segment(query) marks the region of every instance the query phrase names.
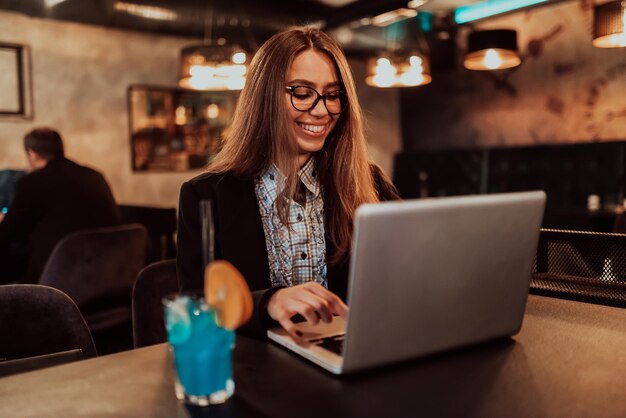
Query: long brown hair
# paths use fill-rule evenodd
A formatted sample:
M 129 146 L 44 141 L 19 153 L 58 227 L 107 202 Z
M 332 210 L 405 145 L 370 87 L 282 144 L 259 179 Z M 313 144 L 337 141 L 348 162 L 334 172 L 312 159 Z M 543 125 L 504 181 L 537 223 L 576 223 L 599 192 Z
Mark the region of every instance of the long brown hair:
M 335 65 L 341 89 L 346 93 L 348 105 L 339 117 L 335 126 L 326 139 L 324 146 L 314 157 L 323 196 L 327 235 L 337 250 L 329 263 L 336 264 L 346 257 L 350 251 L 354 213 L 358 205 L 379 200 L 374 182 L 372 169 L 368 160 L 364 134 L 362 110 L 358 101 L 354 80 L 347 60 L 339 44 L 322 31 L 312 28 L 294 28 L 275 35 L 262 45 L 252 60 L 246 83 L 239 97 L 231 128 L 225 138 L 223 147 L 206 171 L 217 173 L 229 171 L 244 178 L 250 178 L 262 175 L 273 162 L 287 178 L 282 194 L 290 199 L 294 197 L 298 182 L 298 146 L 292 136 L 288 118 L 288 103 L 285 97 L 286 77 L 293 61 L 300 53 L 312 48 L 327 55 Z M 289 206 L 279 207 L 279 214 L 285 224 Z M 278 199 L 279 204 L 286 199 Z

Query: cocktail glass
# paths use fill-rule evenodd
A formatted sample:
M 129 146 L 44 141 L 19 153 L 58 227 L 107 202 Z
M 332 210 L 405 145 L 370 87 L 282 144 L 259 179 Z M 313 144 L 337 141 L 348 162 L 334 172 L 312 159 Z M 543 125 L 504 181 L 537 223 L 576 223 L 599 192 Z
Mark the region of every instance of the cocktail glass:
M 176 295 L 163 299 L 165 318 L 165 323 L 176 370 L 176 394 L 177 398 L 191 404 L 205 406 L 211 404 L 217 404 L 225 402 L 234 392 L 234 384 L 232 376 L 232 350 L 234 346 L 234 331 L 222 328 L 218 325 L 216 311 L 212 308 L 200 297 L 181 295 Z

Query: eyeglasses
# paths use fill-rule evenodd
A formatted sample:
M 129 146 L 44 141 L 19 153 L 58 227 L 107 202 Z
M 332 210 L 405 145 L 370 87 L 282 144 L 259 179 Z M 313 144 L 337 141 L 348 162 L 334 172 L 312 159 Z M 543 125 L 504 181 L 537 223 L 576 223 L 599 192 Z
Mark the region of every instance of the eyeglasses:
M 292 106 L 297 110 L 303 112 L 308 112 L 315 108 L 320 100 L 322 100 L 328 113 L 332 115 L 340 114 L 347 107 L 347 98 L 344 92 L 340 90 L 336 90 L 328 92 L 324 95 L 319 94 L 314 88 L 306 86 L 287 86 L 286 88 L 290 93 Z

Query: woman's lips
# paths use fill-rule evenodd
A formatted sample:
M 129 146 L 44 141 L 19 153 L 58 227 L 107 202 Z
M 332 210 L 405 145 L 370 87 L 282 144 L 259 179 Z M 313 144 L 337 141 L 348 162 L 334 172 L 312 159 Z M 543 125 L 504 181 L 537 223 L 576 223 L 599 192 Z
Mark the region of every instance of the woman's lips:
M 325 135 L 327 128 L 327 124 L 319 125 L 321 124 L 309 124 L 297 122 L 297 124 L 301 130 L 307 135 L 313 137 L 320 137 Z

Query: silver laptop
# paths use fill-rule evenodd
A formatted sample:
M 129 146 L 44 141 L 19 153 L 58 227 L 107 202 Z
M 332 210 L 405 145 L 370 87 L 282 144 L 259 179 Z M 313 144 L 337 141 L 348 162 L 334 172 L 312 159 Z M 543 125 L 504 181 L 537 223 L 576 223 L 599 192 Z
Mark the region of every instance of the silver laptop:
M 268 337 L 335 374 L 347 373 L 515 334 L 521 328 L 546 197 L 544 191 L 398 201 L 363 205 L 357 210 L 354 226 L 348 295 L 349 312 L 347 322 L 336 316 L 332 323 L 312 326 L 308 323 L 299 324 L 304 333 L 305 344 L 299 345 L 281 328 L 269 329 Z

